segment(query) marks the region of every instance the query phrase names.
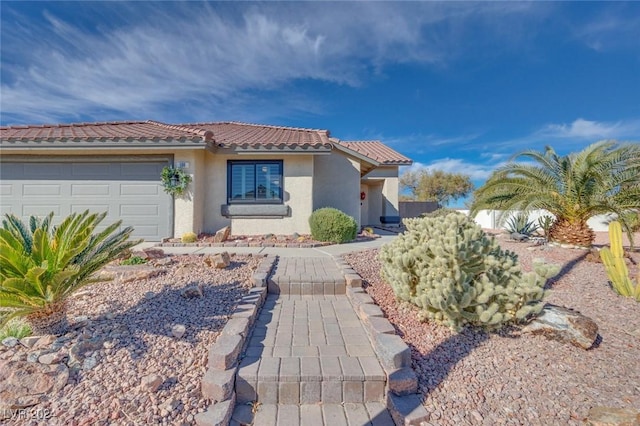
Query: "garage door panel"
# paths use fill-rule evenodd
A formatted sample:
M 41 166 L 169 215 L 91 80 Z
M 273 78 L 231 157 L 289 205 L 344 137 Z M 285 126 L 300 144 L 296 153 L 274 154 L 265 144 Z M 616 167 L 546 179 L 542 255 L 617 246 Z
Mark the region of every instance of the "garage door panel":
M 26 197 L 33 196 L 57 196 L 61 195 L 61 184 L 56 184 L 35 183 L 33 184 L 24 184 L 22 187 L 22 195 Z
M 160 166 L 159 168 L 157 164 L 149 163 L 122 163 L 120 167 L 121 167 L 121 175 L 126 178 L 128 177 L 135 176 L 138 178 L 145 178 L 153 181 L 157 181 L 160 175 L 161 171 L 164 166 Z
M 154 196 L 158 195 L 159 191 L 159 186 L 156 184 L 121 184 L 120 187 L 120 195 L 127 196 L 133 195 L 137 196 L 141 196 L 150 195 Z
M 53 178 L 61 178 L 64 174 L 64 168 L 62 164 L 48 163 L 24 163 L 22 172 L 25 179 L 40 179 L 44 178 L 48 179 Z
M 109 205 L 103 204 L 104 205 L 94 204 L 76 204 L 70 206 L 70 213 L 82 213 L 88 209 L 91 213 L 102 213 L 106 212 L 108 217 L 113 212 Z
M 116 175 L 111 164 L 95 163 L 86 163 L 84 164 L 73 164 L 71 168 L 71 176 L 75 178 L 80 178 L 85 177 L 90 179 L 94 179 L 100 177 L 104 178 L 108 178 L 111 176 L 116 176 Z
M 95 197 L 100 196 L 109 196 L 111 192 L 109 184 L 85 184 L 71 184 L 71 196 L 93 196 Z
M 162 191 L 160 180 L 161 171 L 167 162 L 134 163 L 118 162 L 45 162 L 3 162 L 0 166 L 0 210 L 1 214 L 12 213 L 27 219 L 30 215 L 44 216 L 53 211 L 56 223 L 72 212 L 80 213 L 86 210 L 99 213 L 107 211 L 107 216 L 98 230 L 103 230 L 108 225 L 118 220 L 123 219 L 122 229 L 128 226 L 134 226 L 133 236 L 151 241 L 157 241 L 172 234 L 171 197 Z
M 150 205 L 142 205 L 144 206 L 136 205 L 120 205 L 120 216 L 150 216 L 155 217 L 159 216 L 159 210 L 158 206 Z
M 47 204 L 45 205 L 22 205 L 22 213 L 23 218 L 31 216 L 39 216 L 43 217 L 48 215 L 53 211 L 55 216 L 66 215 L 67 213 L 63 211 L 60 205 Z

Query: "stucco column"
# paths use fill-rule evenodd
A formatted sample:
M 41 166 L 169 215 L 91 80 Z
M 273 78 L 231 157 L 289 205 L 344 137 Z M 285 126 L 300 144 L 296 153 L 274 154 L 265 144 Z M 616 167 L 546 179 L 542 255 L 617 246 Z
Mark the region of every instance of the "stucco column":
M 189 231 L 198 234 L 203 231 L 203 218 L 204 166 L 203 151 L 186 151 L 176 153 L 174 157 L 174 166 L 176 167 L 181 164 L 185 165 L 184 170 L 191 175 L 192 179 L 187 191 L 183 196 L 174 196 L 174 237 L 178 238 Z

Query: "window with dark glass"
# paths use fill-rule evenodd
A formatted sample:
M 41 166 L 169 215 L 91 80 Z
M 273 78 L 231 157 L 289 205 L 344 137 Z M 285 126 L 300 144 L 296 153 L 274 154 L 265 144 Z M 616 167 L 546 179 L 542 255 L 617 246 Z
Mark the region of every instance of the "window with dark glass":
M 283 178 L 282 174 L 283 166 L 282 161 L 255 161 L 236 160 L 228 162 L 227 178 L 228 204 L 241 203 L 282 203 L 283 185 L 282 186 Z

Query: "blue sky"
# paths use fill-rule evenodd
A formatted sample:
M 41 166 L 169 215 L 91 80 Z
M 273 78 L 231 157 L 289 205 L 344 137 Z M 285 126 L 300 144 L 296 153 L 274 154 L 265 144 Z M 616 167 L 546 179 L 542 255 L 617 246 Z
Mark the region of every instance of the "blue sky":
M 640 3 L 628 2 L 365 2 L 211 3 L 189 2 L 1 2 L 1 123 L 8 124 L 154 119 L 171 123 L 226 120 L 327 129 L 341 139 L 379 139 L 416 161 L 416 165 L 467 173 L 479 185 L 495 167 L 522 149 L 541 149 L 549 143 L 561 153 L 578 150 L 600 139 L 640 141 Z

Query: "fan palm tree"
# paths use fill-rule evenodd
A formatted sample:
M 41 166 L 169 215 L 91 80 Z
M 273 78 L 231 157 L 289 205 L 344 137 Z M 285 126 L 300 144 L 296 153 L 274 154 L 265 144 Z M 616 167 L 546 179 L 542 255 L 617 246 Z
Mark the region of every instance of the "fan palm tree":
M 65 218 L 59 226 L 52 226 L 53 212 L 42 220 L 32 216 L 28 226 L 14 215 L 7 215 L 0 228 L 0 328 L 14 317 L 25 317 L 35 334 L 63 334 L 66 330 L 66 300 L 73 292 L 86 285 L 97 281 L 93 276 L 99 269 L 140 241 L 128 241 L 133 228 L 129 227 L 117 232 L 121 222 L 117 222 L 96 233 L 95 229 L 107 213 L 92 214 L 87 211 L 80 214 L 75 213 Z
M 633 243 L 631 225 L 627 220 L 629 213 L 640 210 L 640 144 L 621 144 L 611 141 L 602 141 L 588 146 L 581 152 L 560 156 L 548 145 L 543 152 L 528 150 L 515 155 L 512 161 L 496 170 L 482 187 L 475 192 L 470 214 L 474 216 L 482 209 L 504 210 L 503 218 L 508 217 L 510 212 L 543 209 L 555 215 L 555 221 L 549 231 L 548 237 L 550 241 L 588 247 L 592 245 L 595 235 L 586 223 L 588 219 L 599 214 L 613 213 L 618 216 Z M 514 162 L 519 158 L 530 161 Z

